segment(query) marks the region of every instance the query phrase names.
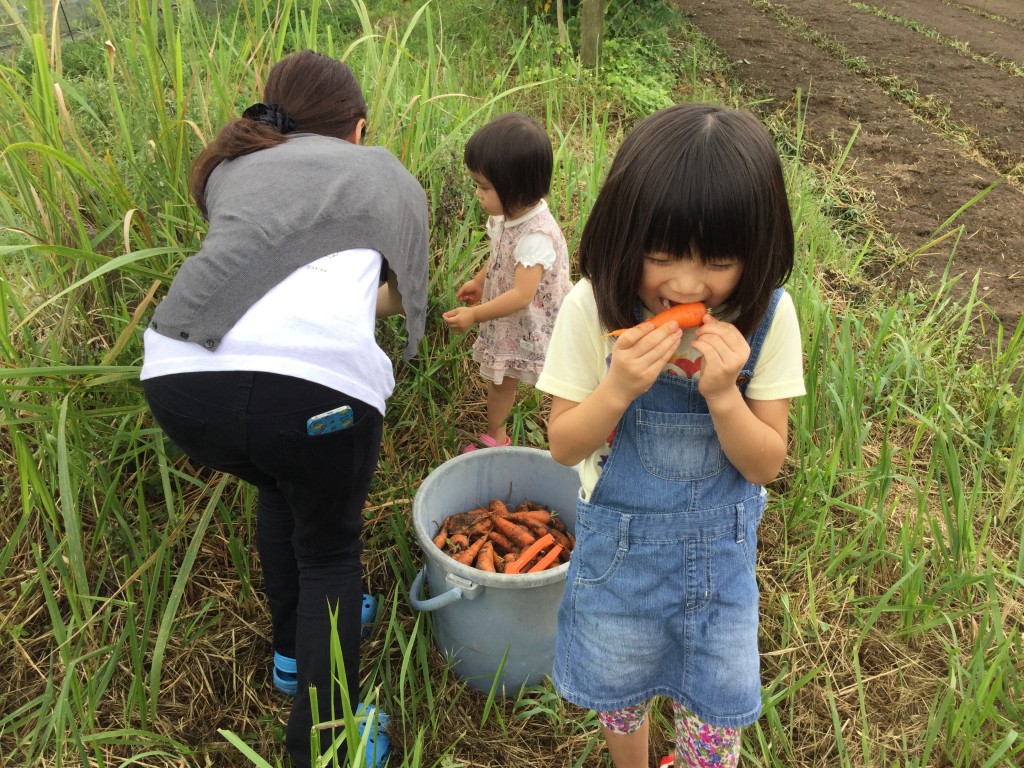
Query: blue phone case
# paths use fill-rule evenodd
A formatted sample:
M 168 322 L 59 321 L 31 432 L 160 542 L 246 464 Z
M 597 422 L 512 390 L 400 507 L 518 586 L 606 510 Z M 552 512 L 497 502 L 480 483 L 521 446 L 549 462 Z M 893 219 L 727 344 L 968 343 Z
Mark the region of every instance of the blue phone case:
M 307 421 L 307 431 L 309 435 L 317 436 L 345 429 L 353 424 L 353 416 L 351 407 L 346 405 L 339 408 L 310 417 Z

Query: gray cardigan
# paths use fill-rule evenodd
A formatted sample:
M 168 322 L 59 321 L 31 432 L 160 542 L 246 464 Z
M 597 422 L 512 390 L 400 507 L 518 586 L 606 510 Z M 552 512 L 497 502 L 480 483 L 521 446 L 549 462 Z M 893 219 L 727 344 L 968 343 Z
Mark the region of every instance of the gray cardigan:
M 293 271 L 321 257 L 357 247 L 378 250 L 396 276 L 406 317 L 407 341 L 403 357 L 407 360 L 414 355 L 424 331 L 428 272 L 428 234 L 426 198 L 421 185 L 387 149 L 380 147 L 366 147 L 315 134 L 295 134 L 282 144 L 219 164 L 210 176 L 205 192 L 210 226 L 199 252 L 187 258 L 174 278 L 166 296 L 156 309 L 150 327 L 167 337 L 195 342 L 212 351 L 240 317 L 259 299 Z

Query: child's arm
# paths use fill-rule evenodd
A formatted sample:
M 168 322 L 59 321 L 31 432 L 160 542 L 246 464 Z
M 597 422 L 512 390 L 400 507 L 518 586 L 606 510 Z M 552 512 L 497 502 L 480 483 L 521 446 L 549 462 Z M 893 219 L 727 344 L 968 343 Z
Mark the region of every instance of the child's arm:
M 379 287 L 378 292 L 376 308 L 376 318 L 381 318 L 399 314 L 404 314 L 404 309 L 402 303 L 402 298 L 397 286 L 397 278 L 394 272 L 389 270 L 386 282 Z
M 674 321 L 655 329 L 649 322 L 625 332 L 615 344 L 608 373 L 584 401 L 579 403 L 553 396 L 548 425 L 549 450 L 556 461 L 567 466 L 576 465 L 604 444 L 631 402 L 650 387 L 678 347 L 682 333 Z
M 487 302 L 473 306 L 459 307 L 444 313 L 442 317 L 451 329 L 459 333 L 468 331 L 474 324 L 510 315 L 530 305 L 535 296 L 543 275 L 543 266 L 538 264 L 527 268 L 517 263 L 513 287 Z
M 714 425 L 726 457 L 749 482 L 763 485 L 775 479 L 781 470 L 786 455 L 788 438 L 789 400 L 746 400 L 736 385 L 736 379 L 750 352 L 748 344 L 735 326 L 707 316 L 692 346 L 703 355 L 699 388 L 707 403 Z

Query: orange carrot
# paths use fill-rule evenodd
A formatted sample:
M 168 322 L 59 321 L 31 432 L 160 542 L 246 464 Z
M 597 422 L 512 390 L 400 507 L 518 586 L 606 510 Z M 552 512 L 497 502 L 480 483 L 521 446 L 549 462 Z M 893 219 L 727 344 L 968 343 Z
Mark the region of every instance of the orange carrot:
M 508 517 L 518 523 L 525 524 L 535 524 L 548 525 L 551 521 L 551 513 L 545 510 L 531 510 L 529 511 L 521 511 L 511 512 Z
M 557 544 L 540 558 L 534 566 L 529 569 L 528 573 L 533 573 L 543 571 L 552 565 L 559 557 L 562 551 L 562 547 Z
M 514 551 L 516 548 L 515 544 L 506 536 L 499 531 L 490 530 L 487 535 L 491 540 L 506 552 Z
M 490 540 L 483 536 L 474 541 L 468 548 L 453 557 L 456 561 L 466 565 L 472 565 L 484 543 Z
M 485 535 L 490 531 L 493 525 L 493 522 L 489 515 L 488 516 L 482 517 L 475 523 L 468 528 L 467 534 L 471 537 L 475 535 L 481 534 Z
M 496 572 L 495 561 L 495 555 L 493 545 L 490 539 L 483 537 L 484 544 L 480 548 L 475 564 L 478 569 L 488 572 Z
M 673 306 L 655 315 L 646 322 L 653 322 L 655 329 L 674 320 L 683 329 L 696 327 L 700 325 L 708 310 L 704 302 L 692 302 Z M 616 329 L 604 335 L 618 337 L 630 329 Z
M 492 517 L 496 529 L 513 541 L 516 546 L 521 547 L 527 547 L 535 542 L 536 537 L 525 528 L 504 517 L 495 513 Z
M 449 548 L 459 550 L 469 547 L 470 541 L 467 535 L 463 533 L 452 534 L 448 539 Z
M 547 535 L 535 541 L 523 550 L 513 563 L 506 565 L 505 573 L 510 574 L 519 573 L 526 564 L 554 542 L 554 538 L 549 534 Z
M 497 515 L 508 515 L 508 510 L 505 504 L 498 499 L 492 499 L 488 506 L 488 511 Z
M 432 542 L 439 548 L 443 548 L 448 534 L 448 518 L 445 518 L 442 522 L 437 533 Z

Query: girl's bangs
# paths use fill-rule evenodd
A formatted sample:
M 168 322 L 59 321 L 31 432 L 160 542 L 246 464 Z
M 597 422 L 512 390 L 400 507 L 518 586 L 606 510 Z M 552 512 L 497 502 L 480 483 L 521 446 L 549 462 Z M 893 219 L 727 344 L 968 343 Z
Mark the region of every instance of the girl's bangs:
M 755 239 L 752 232 L 757 214 L 757 205 L 741 184 L 731 183 L 727 173 L 720 172 L 714 175 L 700 173 L 688 175 L 673 187 L 663 187 L 659 199 L 652 201 L 644 247 L 646 253 L 659 252 L 678 258 L 696 258 L 704 262 L 745 261 Z

